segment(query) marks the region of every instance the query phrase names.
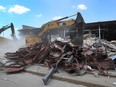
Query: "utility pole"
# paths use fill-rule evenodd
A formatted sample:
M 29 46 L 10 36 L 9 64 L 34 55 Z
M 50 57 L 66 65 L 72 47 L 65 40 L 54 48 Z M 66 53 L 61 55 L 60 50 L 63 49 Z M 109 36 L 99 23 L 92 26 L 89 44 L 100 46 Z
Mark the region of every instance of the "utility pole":
M 101 33 L 100 22 L 99 25 L 99 39 L 101 39 Z

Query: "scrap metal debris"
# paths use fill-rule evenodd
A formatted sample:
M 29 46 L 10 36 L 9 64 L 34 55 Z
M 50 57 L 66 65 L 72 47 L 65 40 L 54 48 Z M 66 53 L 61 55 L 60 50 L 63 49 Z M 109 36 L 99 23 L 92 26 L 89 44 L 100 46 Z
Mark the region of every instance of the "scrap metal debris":
M 16 72 L 24 70 L 26 66 L 32 64 L 36 63 L 43 64 L 49 68 L 50 69 L 48 73 L 48 74 L 45 75 L 42 80 L 43 80 L 44 84 L 47 84 L 47 80 L 48 82 L 49 78 L 51 78 L 54 73 L 58 72 L 59 69 L 62 69 L 67 72 L 72 74 L 72 73 L 76 75 L 82 75 L 86 73 L 91 73 L 95 74 L 94 70 L 98 70 L 100 72 L 97 74 L 106 75 L 109 73 L 107 72 L 109 69 L 113 69 L 113 71 L 116 67 L 116 59 L 114 58 L 112 61 L 112 57 L 114 57 L 116 56 L 109 57 L 108 53 L 108 49 L 113 49 L 115 54 L 116 52 L 115 47 L 111 47 L 113 46 L 107 43 L 106 45 L 105 42 L 102 42 L 99 47 L 98 44 L 96 46 L 94 42 L 91 46 L 87 45 L 89 47 L 83 47 L 79 45 L 75 45 L 69 41 L 68 42 L 64 41 L 65 42 L 56 40 L 48 44 L 44 44 L 42 43 L 33 45 L 29 47 L 21 48 L 17 51 L 12 53 L 9 53 L 9 52 L 5 54 L 5 57 L 8 61 L 4 64 L 5 72 L 8 73 Z

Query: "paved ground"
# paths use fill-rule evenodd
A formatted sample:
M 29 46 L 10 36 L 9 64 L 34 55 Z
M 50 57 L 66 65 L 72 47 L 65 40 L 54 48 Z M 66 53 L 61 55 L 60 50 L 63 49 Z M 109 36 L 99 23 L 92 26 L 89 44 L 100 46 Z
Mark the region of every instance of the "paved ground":
M 42 79 L 42 77 L 35 75 L 34 75 L 27 73 L 23 73 L 25 72 L 18 74 L 8 74 L 10 75 L 2 74 L 0 76 L 0 87 L 85 87 L 85 86 L 73 84 L 66 82 L 55 80 L 51 81 L 47 86 L 43 84 Z
M 85 85 L 89 87 L 116 87 L 112 84 L 115 83 L 116 83 L 116 77 L 105 76 L 98 75 L 100 76 L 96 77 L 95 78 L 94 74 L 87 74 L 80 76 L 76 76 L 72 74 L 69 74 L 65 72 L 61 71 L 58 72 L 60 73 L 55 73 L 53 76 L 54 79 L 53 79 L 49 82 L 55 81 L 53 80 L 55 79 L 59 80 L 66 81 L 77 84 Z M 47 67 L 43 67 L 38 65 L 37 63 L 36 65 L 32 65 L 26 68 L 26 71 L 30 71 L 28 72 L 34 74 L 38 75 L 43 76 L 49 71 Z M 116 76 L 116 71 L 109 71 L 109 73 L 114 75 L 115 76 Z

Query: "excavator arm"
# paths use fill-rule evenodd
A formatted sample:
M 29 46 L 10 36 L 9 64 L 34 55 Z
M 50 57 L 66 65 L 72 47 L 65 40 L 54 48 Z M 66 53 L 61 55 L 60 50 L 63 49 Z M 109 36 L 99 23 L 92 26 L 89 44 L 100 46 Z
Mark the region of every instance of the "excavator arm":
M 34 44 L 43 42 L 46 43 L 49 41 L 47 40 L 52 38 L 51 37 L 50 35 L 56 35 L 54 34 L 58 35 L 58 34 L 62 36 L 61 34 L 64 34 L 61 32 L 64 32 L 65 34 L 64 30 L 67 30 L 68 32 L 67 31 L 65 35 L 68 34 L 66 35 L 71 36 L 71 41 L 72 39 L 73 44 L 78 45 L 83 45 L 83 34 L 85 23 L 83 18 L 81 14 L 78 12 L 78 13 L 73 15 L 64 17 L 53 21 L 51 21 L 45 24 L 41 27 L 41 29 L 37 34 L 33 35 L 27 35 L 26 38 L 26 45 L 29 46 Z M 66 20 L 63 22 L 63 20 L 69 18 L 74 16 L 77 16 L 76 20 L 72 21 L 67 20 L 66 22 Z M 60 25 L 59 23 L 65 23 Z
M 11 28 L 11 34 L 12 32 L 11 36 L 15 41 L 17 39 L 15 35 L 15 32 L 13 23 L 9 23 L 11 24 L 4 26 L 1 28 L 0 29 L 0 34 L 6 30 L 10 28 Z

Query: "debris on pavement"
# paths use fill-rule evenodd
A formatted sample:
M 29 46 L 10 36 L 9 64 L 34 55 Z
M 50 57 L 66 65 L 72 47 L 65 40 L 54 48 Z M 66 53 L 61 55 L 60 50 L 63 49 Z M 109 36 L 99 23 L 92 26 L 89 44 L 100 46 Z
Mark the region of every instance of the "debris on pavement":
M 5 58 L 8 60 L 2 66 L 4 67 L 4 71 L 7 73 L 17 72 L 21 71 L 25 69 L 27 65 L 36 64 L 34 63 L 43 64 L 51 70 L 44 76 L 42 80 L 43 80 L 44 84 L 47 84 L 47 81 L 51 78 L 54 73 L 58 72 L 59 69 L 62 69 L 67 72 L 71 74 L 79 75 L 83 75 L 87 73 L 91 73 L 96 77 L 98 77 L 100 73 L 100 75 L 108 75 L 108 70 L 115 70 L 116 67 L 116 46 L 110 43 L 110 45 L 108 42 L 94 38 L 91 45 L 85 42 L 86 46 L 75 45 L 70 41 L 60 41 L 56 40 L 50 43 L 46 44 L 41 43 L 33 45 L 32 46 L 18 49 L 16 52 L 9 52 L 5 53 Z M 109 57 L 108 51 L 114 52 L 112 53 L 115 54 L 115 55 L 110 55 Z M 95 72 L 97 70 L 100 72 Z

